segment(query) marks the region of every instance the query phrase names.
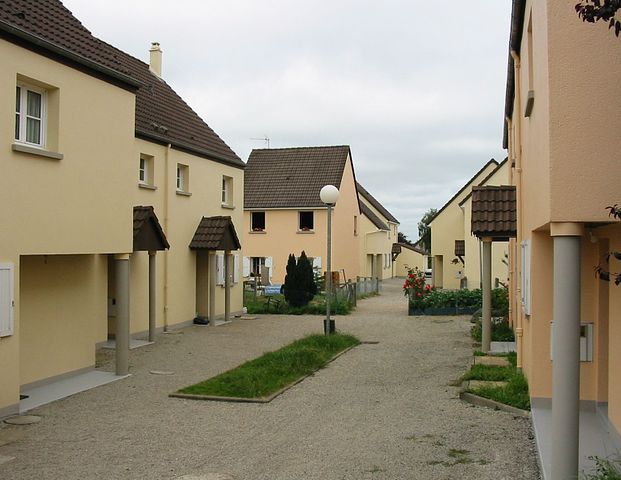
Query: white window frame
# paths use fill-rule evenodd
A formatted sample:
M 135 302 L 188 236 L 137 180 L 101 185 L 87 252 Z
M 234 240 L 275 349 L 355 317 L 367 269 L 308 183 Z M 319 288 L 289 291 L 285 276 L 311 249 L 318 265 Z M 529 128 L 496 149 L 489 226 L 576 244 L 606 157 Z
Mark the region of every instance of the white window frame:
M 525 240 L 521 242 L 521 301 L 524 314 L 529 316 L 531 313 L 531 244 L 530 240 Z
M 16 110 L 16 128 L 19 124 L 19 128 L 15 130 L 18 134 L 15 139 L 16 142 L 35 147 L 44 148 L 46 144 L 47 118 L 47 92 L 43 89 L 21 82 L 17 82 L 16 89 L 16 96 L 18 87 L 20 89 L 19 108 L 19 112 Z M 27 119 L 29 118 L 27 112 L 27 99 L 29 90 L 41 96 L 41 117 L 32 117 L 40 122 L 40 143 L 31 142 L 26 139 L 27 131 Z M 17 97 L 16 99 L 16 106 L 17 108 Z M 19 123 L 17 120 L 19 114 Z
M 233 200 L 232 196 L 233 192 L 233 178 L 225 175 L 223 175 L 222 178 L 221 203 L 222 206 L 233 207 Z
M 189 166 L 181 163 L 177 163 L 176 170 L 176 192 L 187 193 L 189 192 Z
M 143 184 L 147 184 L 148 182 L 148 161 L 145 157 L 141 155 L 139 161 L 139 183 Z

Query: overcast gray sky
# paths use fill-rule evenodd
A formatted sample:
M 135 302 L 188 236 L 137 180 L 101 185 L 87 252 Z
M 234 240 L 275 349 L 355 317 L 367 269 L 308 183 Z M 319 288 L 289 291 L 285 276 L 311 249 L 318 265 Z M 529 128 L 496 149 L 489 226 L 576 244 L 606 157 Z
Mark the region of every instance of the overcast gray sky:
M 441 2 L 425 0 L 216 0 L 64 0 L 65 4 L 96 36 L 147 62 L 150 41 L 160 41 L 163 51 L 163 77 L 231 147 L 245 162 L 252 148 L 263 148 L 266 142 L 251 139 L 269 136 L 272 147 L 350 144 L 357 178 L 401 223 L 400 229 L 412 240 L 418 237 L 416 224 L 428 208 L 440 208 L 486 161 L 506 156 L 501 147 L 511 0 L 448 0 Z

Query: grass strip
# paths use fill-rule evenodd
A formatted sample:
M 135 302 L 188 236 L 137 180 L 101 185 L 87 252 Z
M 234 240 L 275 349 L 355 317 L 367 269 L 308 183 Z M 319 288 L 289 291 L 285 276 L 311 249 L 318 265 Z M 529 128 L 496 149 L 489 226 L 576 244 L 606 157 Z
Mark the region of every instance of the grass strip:
M 486 398 L 508 405 L 525 410 L 530 410 L 530 400 L 527 380 L 524 375 L 518 372 L 514 372 L 512 376 L 508 380 L 507 386 L 501 387 L 481 387 L 473 389 L 469 389 L 468 392 Z
M 342 334 L 332 335 L 310 335 L 294 342 L 276 351 L 266 353 L 233 369 L 199 383 L 180 389 L 179 393 L 185 394 L 248 398 L 258 398 L 270 395 L 302 377 L 310 374 L 323 367 L 338 353 L 361 342 L 354 336 Z
M 471 380 L 494 381 L 509 381 L 515 371 L 515 368 L 511 366 L 496 366 L 492 365 L 474 364 L 471 369 L 463 375 L 462 380 Z

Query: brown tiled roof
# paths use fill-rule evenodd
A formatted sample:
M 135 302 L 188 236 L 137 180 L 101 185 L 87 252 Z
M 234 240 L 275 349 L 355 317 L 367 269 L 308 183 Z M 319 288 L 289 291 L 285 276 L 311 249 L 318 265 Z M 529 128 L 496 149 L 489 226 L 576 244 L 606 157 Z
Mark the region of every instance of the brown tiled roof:
M 152 206 L 135 206 L 133 212 L 133 227 L 134 251 L 157 250 L 162 250 L 170 248 L 169 244 Z
M 360 207 L 361 213 L 369 219 L 378 229 L 383 230 L 390 230 L 388 225 L 381 220 L 364 202 L 360 202 Z
M 147 64 L 94 37 L 58 0 L 0 0 L 0 34 L 11 41 L 24 41 L 39 48 L 38 39 L 51 44 L 80 57 L 129 77 L 142 86 L 136 91 L 136 135 L 154 141 L 165 144 L 170 143 L 176 148 L 211 159 L 243 168 L 244 163 L 208 125 L 180 98 L 168 84 L 151 73 Z M 36 37 L 24 40 L 13 36 L 7 29 L 16 29 Z M 42 54 L 48 54 L 44 47 Z
M 397 245 L 410 250 L 418 253 L 422 255 L 427 255 L 428 253 L 425 249 L 421 247 L 417 244 L 411 245 L 404 243 L 401 242 L 393 244 L 393 249 L 395 244 L 396 245 Z
M 213 217 L 203 217 L 200 222 L 189 246 L 192 249 L 223 250 L 239 250 L 241 246 L 230 216 L 215 216 Z
M 356 184 L 359 194 L 366 200 L 384 216 L 387 220 L 387 221 L 395 223 L 399 223 L 397 219 L 378 201 L 360 184 L 358 183 Z
M 264 208 L 325 207 L 319 196 L 320 191 L 323 186 L 330 184 L 340 188 L 343 173 L 350 150 L 349 146 L 322 146 L 320 147 L 307 147 L 272 149 L 255 149 L 250 154 L 245 171 L 244 190 L 244 208 L 249 209 Z
M 505 240 L 516 235 L 516 220 L 517 216 L 516 201 L 516 191 L 515 186 L 477 186 L 473 187 L 472 208 L 472 233 L 479 237 L 491 237 L 498 240 Z

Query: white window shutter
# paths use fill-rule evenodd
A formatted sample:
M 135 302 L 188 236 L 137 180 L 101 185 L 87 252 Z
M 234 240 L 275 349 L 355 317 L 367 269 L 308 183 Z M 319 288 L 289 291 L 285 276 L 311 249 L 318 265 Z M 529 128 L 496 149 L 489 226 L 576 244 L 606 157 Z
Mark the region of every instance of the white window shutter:
M 219 252 L 216 256 L 217 279 L 216 284 L 219 285 L 224 285 L 224 255 L 220 253 Z
M 13 335 L 13 321 L 14 299 L 14 268 L 13 264 L 0 264 L 0 337 Z
M 239 281 L 239 255 L 235 254 L 233 257 L 234 261 L 233 262 L 233 283 L 238 283 Z
M 521 297 L 524 312 L 527 316 L 531 314 L 531 274 L 530 269 L 531 263 L 530 240 L 526 240 L 522 242 L 522 278 L 521 284 L 522 288 Z
M 313 268 L 316 268 L 321 269 L 322 267 L 322 261 L 321 257 L 314 257 L 313 262 Z
M 249 277 L 250 273 L 250 259 L 251 258 L 243 256 L 243 277 Z
M 266 256 L 264 265 L 269 268 L 269 279 L 271 283 L 272 274 L 273 270 L 273 258 L 271 257 L 267 257 Z

